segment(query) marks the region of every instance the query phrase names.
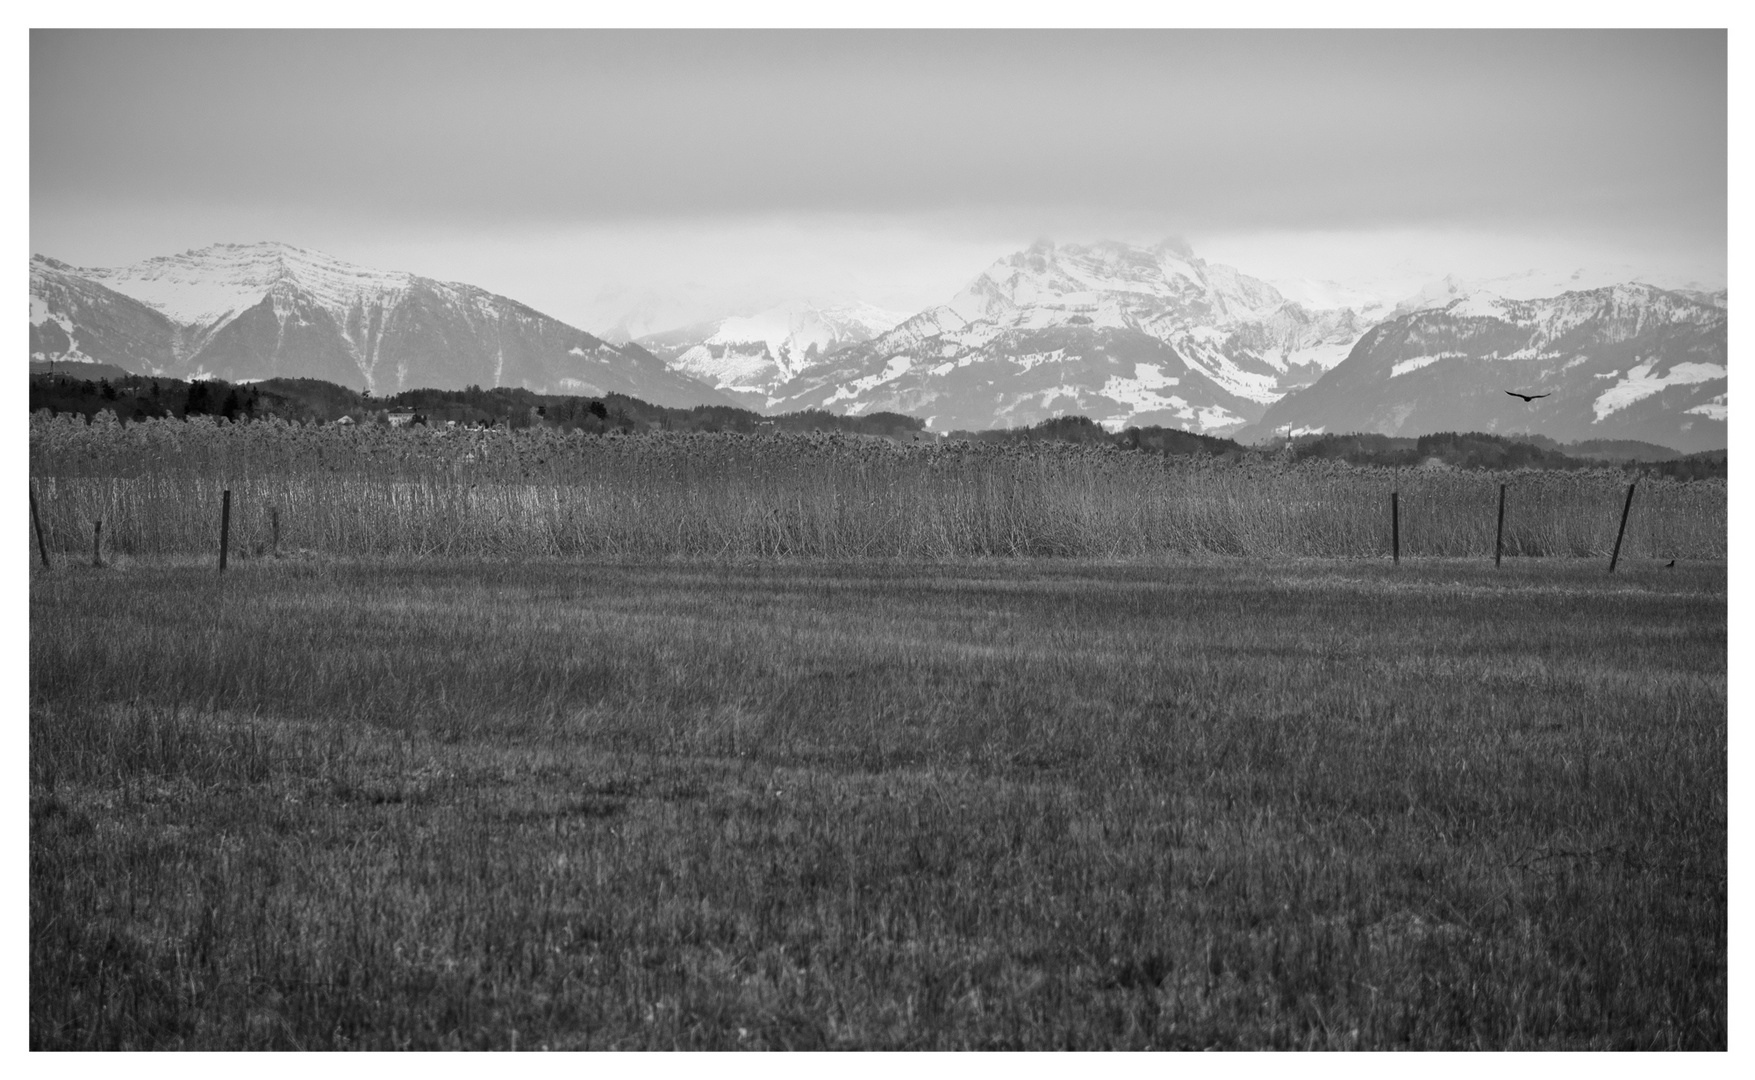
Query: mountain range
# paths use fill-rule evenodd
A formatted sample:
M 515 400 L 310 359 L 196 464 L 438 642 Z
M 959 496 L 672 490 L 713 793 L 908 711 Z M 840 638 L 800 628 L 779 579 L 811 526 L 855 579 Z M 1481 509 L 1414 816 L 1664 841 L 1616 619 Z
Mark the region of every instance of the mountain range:
M 730 399 L 670 367 L 637 344 L 614 345 L 520 303 L 474 286 L 355 266 L 306 249 L 268 241 L 254 244 L 222 244 L 118 268 L 79 268 L 38 254 L 31 261 L 31 357 L 40 360 L 98 360 L 146 374 L 245 381 L 281 376 L 311 377 L 388 394 L 415 387 L 514 386 L 545 392 L 600 396 L 615 391 L 664 405 L 730 404 Z
M 1225 435 L 1261 417 L 1267 406 L 1340 362 L 1369 325 L 1349 310 L 1309 312 L 1267 283 L 1197 257 L 1179 240 L 1147 248 L 1112 242 L 1058 246 L 1046 241 L 999 261 L 946 304 L 925 311 L 871 341 L 834 354 L 832 362 L 794 378 L 775 392 L 774 408 L 789 410 L 811 407 L 847 412 L 893 411 L 922 416 L 937 430 L 1022 426 L 1074 412 L 1110 426 L 1159 425 Z
M 1440 279 L 1393 304 L 1330 282 L 1291 281 L 1285 289 L 1199 257 L 1181 240 L 1152 245 L 1039 243 L 996 262 L 945 303 L 909 317 L 854 302 L 800 300 L 615 343 L 475 286 L 359 267 L 285 243 L 223 244 L 119 268 L 79 268 L 38 254 L 31 261 L 31 357 L 60 362 L 99 361 L 146 374 L 245 381 L 292 374 L 388 393 L 416 387 L 515 386 L 548 393 L 600 396 L 613 391 L 671 407 L 736 404 L 772 414 L 816 407 L 852 416 L 888 410 L 921 417 L 936 431 L 1027 426 L 1058 415 L 1081 414 L 1112 428 L 1157 425 L 1254 440 L 1290 430 L 1412 435 L 1448 430 L 1531 432 L 1558 439 L 1632 438 L 1692 451 L 1726 445 L 1726 293 L 1628 283 L 1538 296 L 1579 278 L 1494 282 L 1524 295 L 1515 298 L 1454 277 Z M 1547 395 L 1526 404 L 1504 391 Z
M 1727 446 L 1727 294 L 1682 293 L 1640 284 L 1623 284 L 1535 300 L 1514 300 L 1460 288 L 1438 291 L 1427 307 L 1411 301 L 1366 333 L 1345 360 L 1309 389 L 1276 402 L 1255 426 L 1239 433 L 1245 439 L 1285 431 L 1414 435 L 1442 431 L 1540 434 L 1556 440 L 1637 439 L 1691 452 Z M 1527 403 L 1506 391 L 1533 395 Z

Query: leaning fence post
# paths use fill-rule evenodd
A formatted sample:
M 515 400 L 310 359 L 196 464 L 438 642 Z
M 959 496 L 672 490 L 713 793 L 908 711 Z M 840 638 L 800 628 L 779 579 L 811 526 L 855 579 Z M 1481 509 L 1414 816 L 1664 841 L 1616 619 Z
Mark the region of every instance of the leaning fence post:
M 30 506 L 32 522 L 36 537 L 42 562 L 45 569 L 52 568 L 42 532 L 37 504 L 33 487 L 30 491 Z
M 228 488 L 222 495 L 222 522 L 219 559 L 219 570 L 222 574 L 226 570 L 229 544 L 229 529 L 231 494 Z
M 1636 485 L 1635 483 L 1630 483 L 1623 509 L 1609 568 L 1609 574 L 1615 570 L 1627 520 Z
M 92 564 L 94 568 L 101 568 L 103 564 L 101 560 L 101 535 L 102 523 L 101 518 L 94 521 L 94 535 Z
M 1499 487 L 1499 496 L 1495 551 L 1495 568 L 1499 567 L 1501 563 L 1503 546 L 1503 530 L 1505 515 L 1506 485 L 1502 483 Z
M 1392 520 L 1392 561 L 1399 566 L 1399 492 L 1392 492 L 1391 500 Z

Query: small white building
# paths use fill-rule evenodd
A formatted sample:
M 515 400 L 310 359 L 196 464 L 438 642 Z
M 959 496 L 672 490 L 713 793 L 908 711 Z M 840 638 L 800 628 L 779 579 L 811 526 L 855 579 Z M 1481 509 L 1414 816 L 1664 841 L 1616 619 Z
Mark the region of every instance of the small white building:
M 390 427 L 395 428 L 406 426 L 411 423 L 416 415 L 411 409 L 401 411 L 392 411 L 387 414 L 386 419 Z

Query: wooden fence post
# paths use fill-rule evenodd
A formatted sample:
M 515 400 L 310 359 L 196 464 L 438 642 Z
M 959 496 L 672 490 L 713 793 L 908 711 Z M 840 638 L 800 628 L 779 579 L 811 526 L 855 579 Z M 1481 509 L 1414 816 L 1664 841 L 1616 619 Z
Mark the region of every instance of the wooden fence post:
M 222 574 L 226 570 L 229 544 L 229 528 L 231 493 L 227 488 L 222 494 L 222 523 L 219 559 L 219 570 Z
M 272 507 L 271 512 L 272 544 L 272 557 L 279 559 L 280 528 L 280 519 L 277 507 Z
M 43 534 L 37 504 L 33 487 L 30 491 L 30 506 L 32 522 L 36 537 L 42 562 L 45 569 L 52 569 Z
M 103 564 L 101 558 L 101 535 L 102 523 L 101 518 L 94 521 L 94 539 L 92 564 L 94 568 L 101 568 Z
M 1399 565 L 1399 492 L 1392 492 L 1391 500 L 1392 520 L 1392 559 L 1394 564 Z
M 1636 485 L 1635 483 L 1630 483 L 1623 509 L 1609 568 L 1609 573 L 1613 573 L 1616 567 L 1628 516 Z
M 1501 563 L 1503 547 L 1503 530 L 1505 515 L 1506 491 L 1506 485 L 1502 483 L 1499 488 L 1499 496 L 1495 551 L 1495 568 L 1499 568 Z

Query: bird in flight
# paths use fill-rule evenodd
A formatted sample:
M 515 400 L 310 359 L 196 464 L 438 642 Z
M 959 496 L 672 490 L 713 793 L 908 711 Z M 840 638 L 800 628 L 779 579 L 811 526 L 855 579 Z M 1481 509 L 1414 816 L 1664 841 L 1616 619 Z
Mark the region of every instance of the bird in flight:
M 1539 398 L 1543 398 L 1550 395 L 1552 392 L 1542 394 L 1530 395 L 1508 390 L 1503 391 L 1509 395 L 1523 399 L 1527 403 Z

